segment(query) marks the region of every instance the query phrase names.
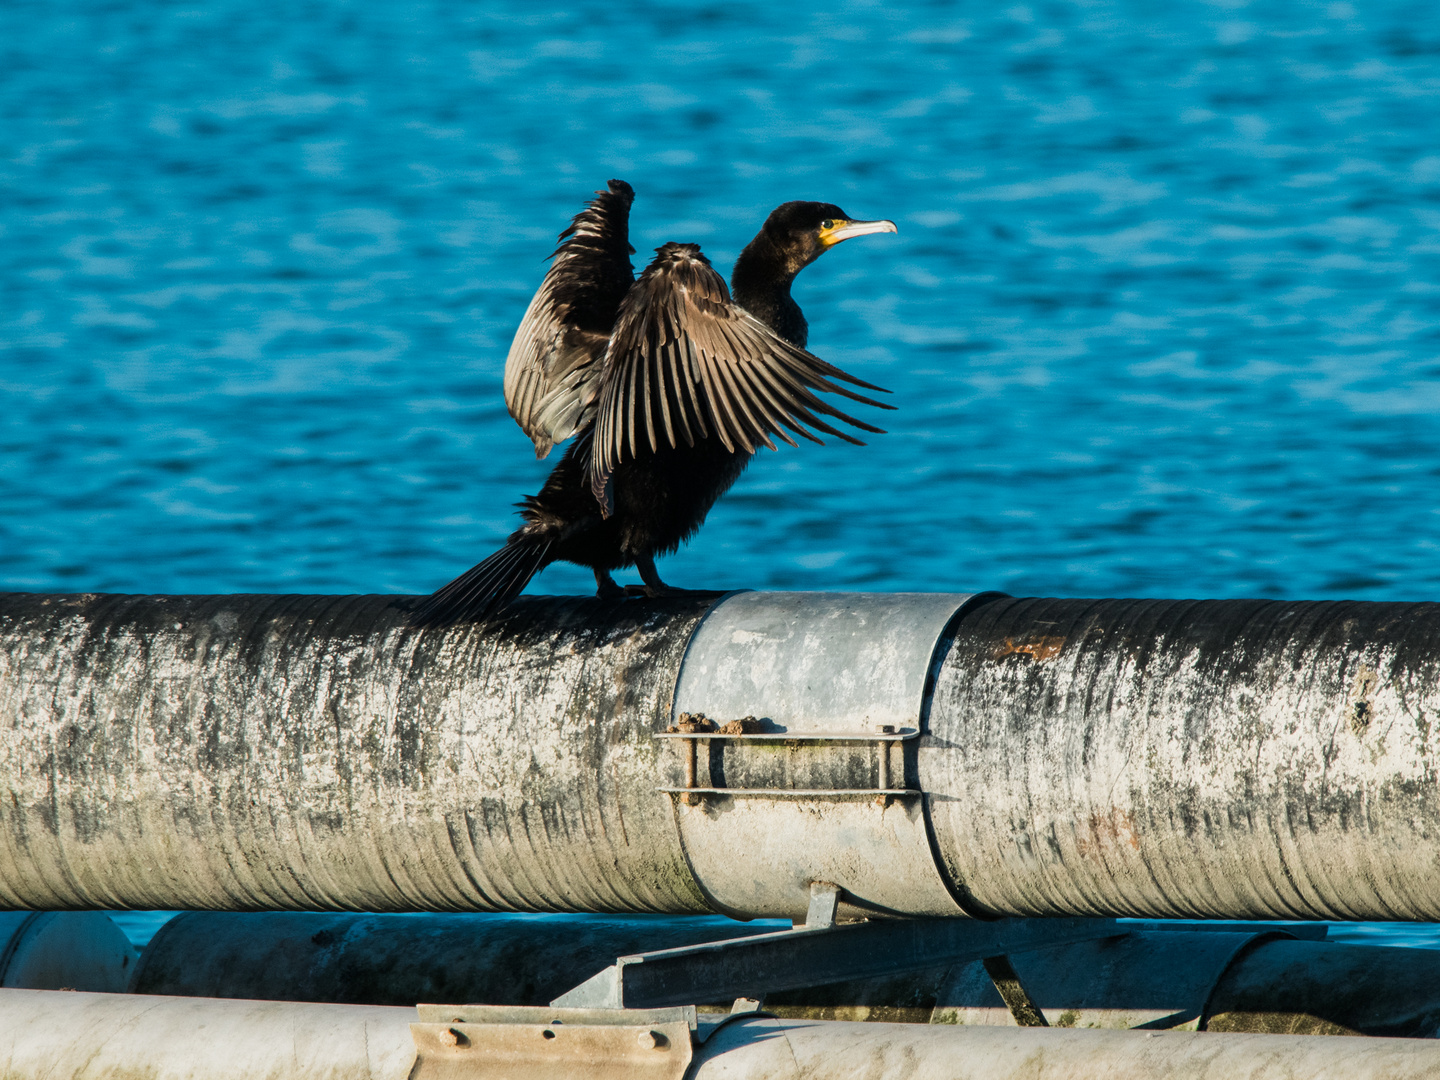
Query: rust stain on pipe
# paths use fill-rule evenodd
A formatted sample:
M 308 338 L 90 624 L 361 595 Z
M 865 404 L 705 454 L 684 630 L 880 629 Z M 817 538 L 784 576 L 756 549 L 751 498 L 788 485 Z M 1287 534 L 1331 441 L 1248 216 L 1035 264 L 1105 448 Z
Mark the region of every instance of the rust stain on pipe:
M 1077 824 L 1075 836 L 1076 849 L 1084 857 L 1098 856 L 1122 844 L 1137 852 L 1140 848 L 1140 842 L 1137 834 L 1135 817 L 1132 812 L 1116 807 L 1107 812 L 1099 812 L 1089 815 L 1083 825 Z
M 1066 638 L 1054 636 L 1043 636 L 1018 645 L 1008 636 L 994 654 L 996 660 L 1011 655 L 1025 655 L 1039 662 L 1043 662 L 1052 659 L 1061 652 L 1066 642 Z

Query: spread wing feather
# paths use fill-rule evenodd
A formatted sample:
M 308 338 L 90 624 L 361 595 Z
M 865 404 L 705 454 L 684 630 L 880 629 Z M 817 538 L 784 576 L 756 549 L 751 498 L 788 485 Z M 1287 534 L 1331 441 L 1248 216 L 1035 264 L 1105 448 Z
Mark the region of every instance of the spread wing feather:
M 529 305 L 512 341 L 505 368 L 504 396 L 511 415 L 534 442 L 539 457 L 590 423 L 599 393 L 603 356 L 622 299 L 634 279 L 627 223 L 634 192 L 624 181 L 610 180 L 608 191 L 600 192 L 561 235 L 551 266 Z
M 641 453 L 694 444 L 697 438 L 718 438 L 728 451 L 775 448 L 772 435 L 795 447 L 791 434 L 821 443 L 811 429 L 857 444 L 861 441 L 822 419 L 827 417 L 870 433 L 882 430 L 842 412 L 816 395 L 821 391 L 880 408 L 893 408 L 841 386 L 840 382 L 884 393 L 883 389 L 854 377 L 785 340 L 733 303 L 723 280 L 694 244 L 666 244 L 623 299 L 603 362 L 595 414 L 595 436 L 590 461 L 590 487 L 608 515 L 607 483 L 618 464 Z

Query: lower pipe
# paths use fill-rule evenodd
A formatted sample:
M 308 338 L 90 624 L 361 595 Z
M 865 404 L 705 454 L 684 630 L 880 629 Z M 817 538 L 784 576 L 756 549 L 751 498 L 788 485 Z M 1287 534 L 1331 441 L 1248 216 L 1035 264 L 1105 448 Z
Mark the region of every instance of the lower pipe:
M 1207 1001 L 1202 1022 L 1207 1030 L 1319 1035 L 1367 1035 L 1435 1038 L 1440 1032 L 1440 965 L 1430 949 L 1339 945 L 1304 941 L 1268 941 L 1258 943 L 1227 969 Z
M 135 968 L 136 952 L 119 928 L 103 912 L 0 911 L 0 987 L 11 988 L 116 992 L 125 990 Z
M 1223 1035 L 1199 1032 L 1076 1031 L 1034 1028 L 953 1028 L 835 1022 L 758 1019 L 720 1029 L 707 1045 L 692 1080 L 789 1080 L 819 1076 L 833 1080 L 1013 1080 L 1269 1080 L 1316 1080 L 1323 1077 L 1343 1077 L 1347 1080 L 1380 1080 L 1429 1075 L 1440 1068 L 1440 1046 L 1427 1042 L 1397 1039 L 1330 1039 L 1315 1036 Z
M 415 1010 L 383 1007 L 13 990 L 0 990 L 0 1077 L 4 1080 L 207 1080 L 407 1080 L 416 1051 L 409 1029 Z
M 191 913 L 169 921 L 144 950 L 129 987 L 133 993 L 411 1006 L 423 1001 L 484 1002 L 500 1005 L 544 1006 L 625 955 L 771 931 L 775 927 L 738 924 L 711 918 L 604 917 L 554 918 L 496 915 L 403 916 L 338 913 Z M 1354 1034 L 1433 1038 L 1440 1033 L 1440 967 L 1429 950 L 1299 940 L 1263 924 L 1224 924 L 1211 929 L 1133 928 L 1121 935 L 1013 954 L 1011 968 L 1049 1025 L 1059 1027 L 1189 1029 L 1300 1034 Z M 982 962 L 972 961 L 881 977 L 770 993 L 763 1007 L 787 1018 L 1010 1026 L 1015 1022 Z M 1296 934 L 1323 934 L 1324 927 L 1291 927 Z
M 1164 1032 L 1072 1031 L 1030 1028 L 974 1028 L 788 1020 L 755 1017 L 726 1024 L 695 1049 L 691 1080 L 792 1080 L 820 1075 L 835 1080 L 1057 1080 L 1233 1080 L 1295 1080 L 1331 1075 L 1356 1080 L 1383 1080 L 1440 1073 L 1440 1044 L 1419 1040 Z M 48 1080 L 355 1080 L 407 1080 L 417 1054 L 409 1026 L 417 1013 L 399 1008 L 0 990 L 0 1077 L 44 1077 Z M 564 1039 L 543 1040 L 535 1030 L 532 1074 L 567 1080 L 615 1074 L 600 1061 L 546 1057 L 546 1045 L 564 1046 Z M 448 1064 L 445 1075 L 456 1080 L 492 1078 L 483 1044 L 476 1044 L 473 1064 Z

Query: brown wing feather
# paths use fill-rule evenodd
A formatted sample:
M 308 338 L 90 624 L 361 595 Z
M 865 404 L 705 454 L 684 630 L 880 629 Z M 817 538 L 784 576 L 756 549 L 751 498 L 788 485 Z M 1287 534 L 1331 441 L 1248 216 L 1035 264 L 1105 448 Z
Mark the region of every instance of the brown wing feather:
M 561 235 L 552 265 L 527 308 L 511 344 L 505 367 L 504 395 L 510 413 L 535 444 L 538 457 L 543 457 L 552 447 L 588 425 L 599 394 L 603 356 L 622 298 L 633 282 L 628 235 L 628 215 L 634 192 L 622 181 L 612 180 Z
M 665 244 L 623 300 L 603 363 L 596 409 L 596 434 L 590 461 L 591 489 L 608 515 L 607 482 L 617 465 L 642 453 L 693 442 L 692 435 L 718 438 L 727 449 L 753 452 L 760 444 L 775 449 L 772 435 L 796 446 L 787 431 L 819 443 L 815 430 L 858 444 L 859 440 L 821 419 L 826 416 L 871 433 L 882 430 L 842 412 L 817 396 L 817 392 L 833 394 L 880 408 L 894 408 L 837 385 L 837 380 L 883 393 L 883 389 L 853 377 L 779 336 L 733 303 L 724 282 L 694 244 Z

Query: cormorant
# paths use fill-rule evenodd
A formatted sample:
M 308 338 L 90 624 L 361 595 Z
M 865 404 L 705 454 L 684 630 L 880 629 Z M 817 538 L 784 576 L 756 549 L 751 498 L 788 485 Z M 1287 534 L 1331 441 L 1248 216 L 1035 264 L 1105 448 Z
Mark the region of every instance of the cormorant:
M 697 531 L 714 502 L 734 483 L 760 444 L 775 450 L 771 435 L 797 446 L 786 430 L 819 443 L 811 428 L 863 446 L 859 440 L 825 422 L 823 415 L 875 434 L 882 430 L 843 413 L 816 396 L 818 390 L 882 408 L 892 408 L 840 386 L 835 380 L 885 393 L 806 352 L 808 324 L 789 291 L 794 277 L 830 247 L 853 236 L 897 230 L 892 221 L 855 221 L 832 203 L 788 202 L 775 209 L 735 263 L 730 291 L 696 244 L 665 243 L 638 280 L 634 279 L 627 225 L 634 192 L 626 182 L 612 179 L 560 235 L 554 261 L 523 317 L 506 360 L 504 391 L 508 409 L 543 458 L 555 444 L 576 436 L 538 494 L 521 503 L 523 524 L 498 551 L 427 598 L 411 617 L 416 624 L 444 624 L 490 616 L 515 598 L 537 572 L 559 559 L 593 568 L 600 597 L 624 596 L 610 571 L 636 565 L 651 597 L 672 591 L 658 577 L 653 558 L 672 552 Z

